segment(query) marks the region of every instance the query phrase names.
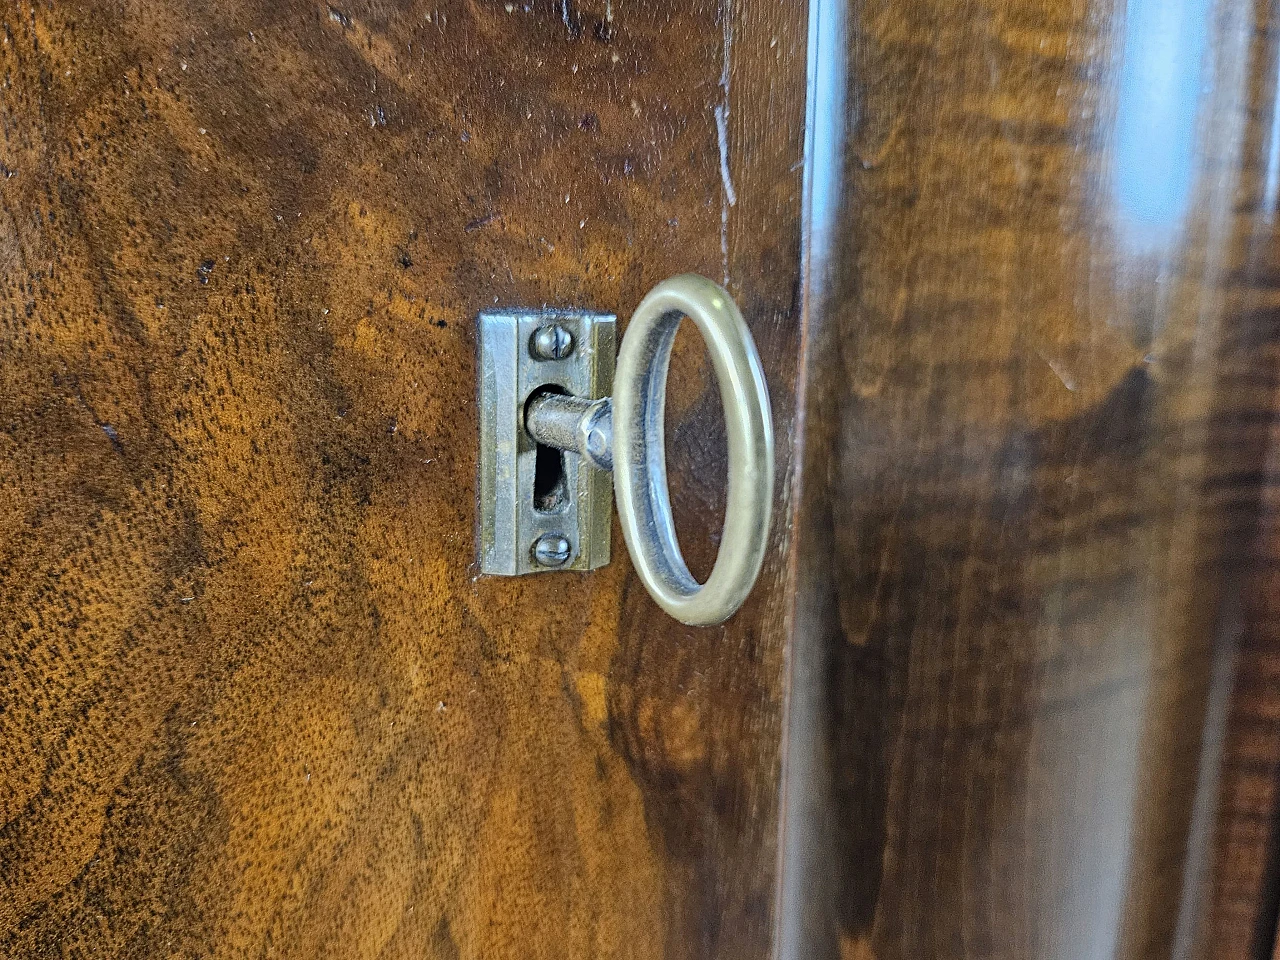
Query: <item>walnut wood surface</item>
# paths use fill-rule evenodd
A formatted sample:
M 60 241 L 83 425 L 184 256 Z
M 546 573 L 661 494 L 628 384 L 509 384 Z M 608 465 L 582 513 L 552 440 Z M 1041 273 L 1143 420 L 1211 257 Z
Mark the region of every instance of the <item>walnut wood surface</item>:
M 1269 957 L 1275 926 L 1274 845 L 1280 723 L 1275 459 L 1280 351 L 1280 247 L 1277 243 L 1276 13 L 1270 4 L 1131 0 L 860 0 L 846 5 L 846 106 L 832 136 L 842 136 L 842 196 L 829 258 L 812 264 L 815 327 L 808 361 L 796 681 L 792 706 L 787 956 L 812 959 Z
M 616 310 L 624 319 L 653 282 L 692 269 L 730 284 L 765 354 L 786 475 L 797 351 L 805 26 L 802 5 L 745 2 L 305 2 L 268 0 L 7 4 L 0 20 L 0 955 L 7 957 L 567 958 L 766 957 L 774 918 L 786 576 L 784 522 L 751 606 L 723 629 L 691 631 L 659 613 L 633 576 L 615 530 L 615 562 L 591 576 L 482 579 L 475 563 L 476 428 L 473 318 L 484 306 L 554 304 Z M 716 389 L 696 339 L 682 336 L 668 405 L 681 542 L 699 568 L 714 556 L 724 459 Z

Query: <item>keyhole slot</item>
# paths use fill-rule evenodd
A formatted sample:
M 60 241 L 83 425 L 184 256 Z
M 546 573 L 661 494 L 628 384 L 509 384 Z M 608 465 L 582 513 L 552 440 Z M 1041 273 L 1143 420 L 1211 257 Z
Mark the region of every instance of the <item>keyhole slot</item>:
M 535 453 L 535 465 L 533 499 L 534 509 L 541 513 L 553 513 L 563 505 L 567 496 L 566 469 L 563 450 L 537 442 Z M 539 388 L 532 393 L 526 403 L 526 417 L 529 406 L 534 400 L 549 394 L 567 395 L 567 391 L 556 385 L 550 384 Z
M 534 506 L 537 511 L 546 513 L 553 512 L 563 503 L 565 491 L 564 474 L 564 459 L 562 451 L 537 443 L 536 452 L 534 486 Z

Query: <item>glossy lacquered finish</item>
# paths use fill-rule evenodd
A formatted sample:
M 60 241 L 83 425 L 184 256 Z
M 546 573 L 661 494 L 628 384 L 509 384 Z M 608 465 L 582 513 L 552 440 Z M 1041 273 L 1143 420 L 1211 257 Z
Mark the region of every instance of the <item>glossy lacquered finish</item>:
M 1274 835 L 1280 732 L 1276 491 L 1280 281 L 1276 220 L 1280 170 L 1275 7 L 1204 0 L 871 0 L 820 4 L 813 37 L 843 55 L 816 64 L 805 441 L 789 778 L 785 956 L 797 958 L 1245 958 L 1270 956 L 1275 930 Z
M 791 418 L 797 352 L 805 26 L 801 5 L 703 0 L 432 0 L 133 0 L 5 4 L 0 23 L 0 956 L 104 958 L 766 958 L 774 925 L 786 566 L 784 528 L 774 529 L 761 580 L 740 617 L 714 631 L 677 625 L 651 601 L 622 554 L 594 573 L 507 578 L 481 576 L 476 555 L 478 452 L 475 319 L 481 311 L 533 304 L 630 313 L 657 281 L 694 270 L 728 286 L 758 342 L 778 419 Z M 685 557 L 703 574 L 723 523 L 724 441 L 718 392 L 700 343 L 678 336 L 667 408 L 673 507 Z

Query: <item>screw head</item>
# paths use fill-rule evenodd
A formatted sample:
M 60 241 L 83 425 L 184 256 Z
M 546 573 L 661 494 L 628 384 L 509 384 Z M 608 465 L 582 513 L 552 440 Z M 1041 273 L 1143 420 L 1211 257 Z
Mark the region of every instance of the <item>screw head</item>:
M 571 559 L 571 546 L 567 538 L 557 533 L 548 533 L 538 538 L 533 545 L 532 552 L 533 558 L 540 567 L 557 568 L 566 564 Z
M 544 360 L 561 360 L 567 358 L 573 351 L 575 343 L 572 333 L 559 323 L 551 323 L 539 327 L 533 334 L 531 349 L 535 357 Z

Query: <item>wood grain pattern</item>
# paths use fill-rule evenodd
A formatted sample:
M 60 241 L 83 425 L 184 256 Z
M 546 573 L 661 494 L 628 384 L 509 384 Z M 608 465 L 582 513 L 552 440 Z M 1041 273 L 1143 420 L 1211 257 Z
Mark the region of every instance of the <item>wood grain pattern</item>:
M 846 109 L 831 136 L 843 136 L 842 193 L 829 260 L 812 264 L 800 570 L 788 792 L 789 855 L 784 956 L 857 958 L 1268 957 L 1275 930 L 1276 781 L 1280 734 L 1276 689 L 1276 467 L 1280 294 L 1275 12 L 1271 5 L 1099 0 L 863 0 L 846 4 Z
M 781 437 L 788 437 L 797 354 L 804 27 L 801 5 L 636 2 L 130 1 L 8 4 L 0 47 L 0 956 L 13 957 L 765 957 L 773 921 L 786 576 L 782 525 L 752 607 L 722 630 L 688 631 L 656 612 L 621 553 L 600 573 L 510 580 L 476 576 L 474 315 L 487 304 L 575 304 L 627 314 L 655 281 L 689 269 L 729 282 L 764 351 Z M 670 403 L 680 537 L 697 566 L 714 553 L 723 461 L 714 386 L 695 340 L 682 338 Z

